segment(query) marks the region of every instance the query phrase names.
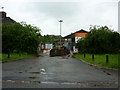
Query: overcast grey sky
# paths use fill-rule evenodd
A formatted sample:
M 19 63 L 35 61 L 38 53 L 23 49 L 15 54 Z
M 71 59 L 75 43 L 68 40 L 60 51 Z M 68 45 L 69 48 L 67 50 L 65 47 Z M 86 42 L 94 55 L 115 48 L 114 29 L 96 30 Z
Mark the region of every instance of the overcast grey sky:
M 1 0 L 0 2 L 0 6 L 3 7 L 4 7 L 4 11 L 6 11 L 8 16 L 17 21 L 18 22 L 24 21 L 28 24 L 33 24 L 38 27 L 42 30 L 42 35 L 46 34 L 50 34 L 59 35 L 59 22 L 57 22 L 61 19 L 63 20 L 62 25 L 62 36 L 64 36 L 79 30 L 82 29 L 89 31 L 90 24 L 91 25 L 106 25 L 115 30 L 116 32 L 118 29 L 118 0 L 77 0 L 49 0 L 49 3 L 48 0 Z

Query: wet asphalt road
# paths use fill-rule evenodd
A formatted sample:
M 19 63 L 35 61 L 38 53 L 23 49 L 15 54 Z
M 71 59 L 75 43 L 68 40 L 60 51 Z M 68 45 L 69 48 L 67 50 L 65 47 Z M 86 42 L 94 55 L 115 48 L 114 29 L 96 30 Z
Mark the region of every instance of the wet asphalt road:
M 94 67 L 86 64 L 74 58 L 68 57 L 59 57 L 61 56 L 53 57 L 49 57 L 49 56 L 45 54 L 41 56 L 29 59 L 26 59 L 2 64 L 2 79 L 3 79 L 2 83 L 2 87 L 5 88 L 92 88 L 96 87 L 105 88 L 111 87 L 109 88 L 114 88 L 118 87 L 118 71 L 102 69 L 103 68 Z

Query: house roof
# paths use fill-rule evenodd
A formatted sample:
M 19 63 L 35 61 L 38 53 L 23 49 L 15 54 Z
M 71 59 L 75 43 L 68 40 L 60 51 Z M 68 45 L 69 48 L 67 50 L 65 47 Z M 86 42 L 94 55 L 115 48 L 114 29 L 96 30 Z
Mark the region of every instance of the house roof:
M 74 32 L 77 33 L 87 33 L 89 32 L 82 29 L 81 30 Z
M 11 24 L 17 22 L 9 17 L 4 17 L 6 18 L 0 18 L 0 25 L 2 23 L 6 23 Z
M 78 31 L 77 31 L 66 36 L 63 38 L 71 38 L 75 37 L 75 33 L 88 33 L 88 32 L 82 29 Z
M 0 12 L 0 24 L 4 23 L 11 24 L 17 22 L 9 17 L 6 17 L 6 12 Z

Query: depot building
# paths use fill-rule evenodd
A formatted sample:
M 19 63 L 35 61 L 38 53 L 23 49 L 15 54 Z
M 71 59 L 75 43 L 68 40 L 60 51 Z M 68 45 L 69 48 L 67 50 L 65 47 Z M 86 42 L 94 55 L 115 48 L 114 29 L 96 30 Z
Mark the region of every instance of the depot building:
M 82 29 L 80 30 L 75 32 L 68 35 L 64 37 L 64 41 L 68 42 L 77 43 L 77 41 L 81 38 L 85 38 L 88 33 L 88 32 Z

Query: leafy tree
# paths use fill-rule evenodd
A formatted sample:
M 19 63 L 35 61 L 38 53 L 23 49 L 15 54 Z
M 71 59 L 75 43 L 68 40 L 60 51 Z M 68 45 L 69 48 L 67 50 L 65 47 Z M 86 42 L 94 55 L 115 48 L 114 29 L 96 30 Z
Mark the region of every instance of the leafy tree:
M 116 32 L 114 32 L 106 26 L 100 26 L 102 27 L 98 26 L 92 26 L 94 27 L 90 27 L 90 31 L 88 35 L 87 33 L 87 37 L 84 39 L 79 40 L 77 45 L 80 52 L 85 53 L 85 52 L 90 53 L 118 53 L 120 49 L 120 34 Z
M 41 33 L 40 35 L 40 29 L 36 27 L 31 25 L 27 25 L 26 23 L 16 23 L 12 24 L 3 24 L 2 27 L 2 52 L 4 53 L 8 53 L 8 57 L 11 55 L 9 54 L 15 51 L 18 53 L 26 52 L 28 53 L 32 53 L 36 52 L 36 51 L 38 47 L 38 45 L 40 42 Z
M 51 43 L 58 42 L 59 41 L 59 37 L 54 35 L 45 35 L 40 38 L 41 42 L 46 43 Z

